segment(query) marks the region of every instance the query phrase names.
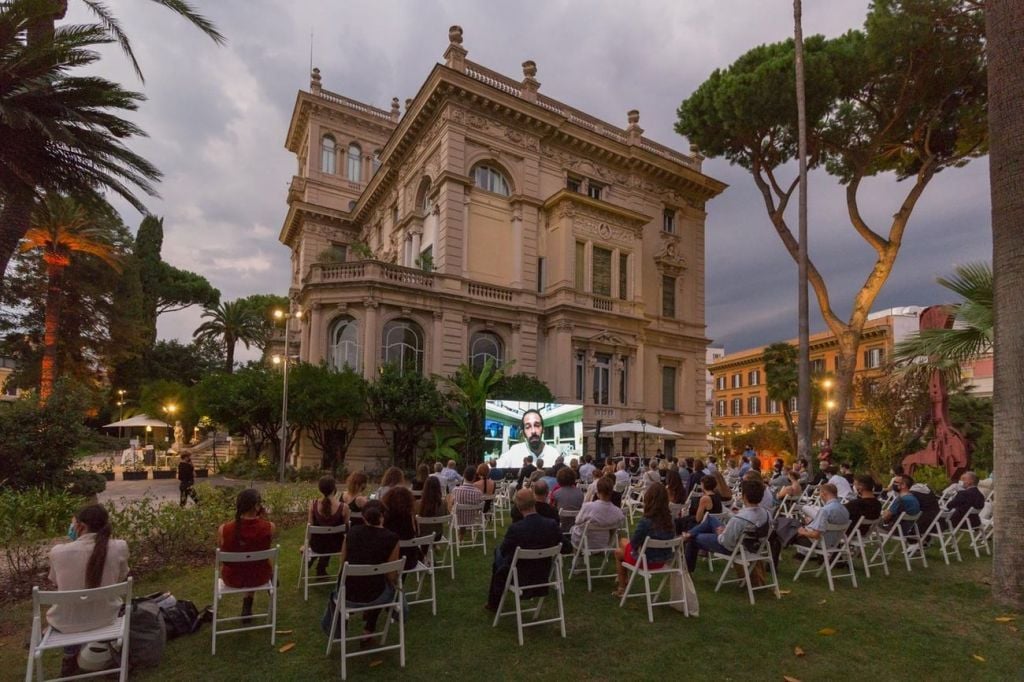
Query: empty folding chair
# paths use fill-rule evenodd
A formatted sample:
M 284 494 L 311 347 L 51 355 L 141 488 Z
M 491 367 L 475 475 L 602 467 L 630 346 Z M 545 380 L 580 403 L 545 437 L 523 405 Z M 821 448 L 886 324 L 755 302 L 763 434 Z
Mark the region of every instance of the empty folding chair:
M 456 554 L 461 557 L 461 549 L 479 546 L 483 548 L 483 552 L 486 556 L 486 527 L 483 510 L 484 504 L 468 504 L 456 503 L 453 508 L 454 526 L 453 532 Z
M 851 550 L 846 533 L 848 523 L 826 524 L 825 530 L 818 539 L 814 541 L 810 547 L 799 545 L 795 545 L 797 553 L 805 556 L 792 580 L 797 581 L 811 559 L 815 557 L 821 559 L 822 563 L 815 572 L 816 577 L 824 571 L 826 575 L 830 591 L 834 591 L 834 578 L 850 577 L 854 588 L 857 587 L 855 570 Z M 845 562 L 848 573 L 834 573 L 840 562 Z M 831 543 L 827 540 L 830 533 L 834 539 Z
M 729 556 L 715 589 L 717 593 L 723 584 L 742 583 L 747 589 L 749 601 L 753 605 L 755 601 L 754 592 L 763 589 L 772 589 L 777 599 L 781 598 L 778 580 L 767 534 L 762 537 L 749 533 L 743 536 Z M 759 586 L 754 586 L 751 579 L 751 569 L 759 564 L 767 564 L 768 570 L 765 583 Z M 743 572 L 743 577 L 728 578 L 733 567 L 737 567 Z M 771 580 L 766 580 L 769 575 Z
M 888 563 L 885 552 L 874 553 L 874 548 L 879 547 L 881 542 L 879 531 L 880 519 L 868 519 L 862 517 L 857 524 L 849 533 L 847 541 L 850 547 L 851 553 L 856 553 L 860 556 L 866 577 L 870 578 L 870 567 L 881 566 L 885 575 L 889 575 Z M 872 555 L 872 560 L 867 559 L 870 551 Z
M 336 581 L 336 576 L 332 575 L 318 576 L 310 576 L 310 569 L 312 564 L 321 558 L 341 556 L 341 550 L 334 552 L 317 552 L 312 549 L 313 537 L 323 538 L 343 536 L 348 528 L 344 525 L 332 527 L 324 526 L 315 526 L 307 524 L 304 542 L 300 550 L 300 567 L 298 585 L 303 588 L 304 600 L 308 600 L 308 590 L 310 586 L 333 585 Z
M 423 603 L 431 604 L 432 615 L 436 615 L 436 591 L 434 558 L 433 554 L 434 536 L 432 533 L 414 539 L 400 541 L 400 548 L 418 548 L 421 557 L 413 568 L 403 569 L 402 574 L 403 580 L 411 577 L 416 589 L 406 589 L 406 604 L 410 606 Z M 429 594 L 421 596 L 428 583 L 429 583 Z
M 622 565 L 630 574 L 629 580 L 620 600 L 620 608 L 631 597 L 645 597 L 649 622 L 654 622 L 653 611 L 654 606 L 683 604 L 684 614 L 689 618 L 689 605 L 686 598 L 686 590 L 682 590 L 682 596 L 678 599 L 673 599 L 670 588 L 666 599 L 659 601 L 659 597 L 666 586 L 670 586 L 670 579 L 674 574 L 681 580 L 685 580 L 687 570 L 683 554 L 683 539 L 681 536 L 668 540 L 658 540 L 647 536 L 640 551 L 635 565 L 623 561 Z M 659 567 L 651 567 L 646 556 L 646 549 L 670 549 L 672 553 L 671 558 Z M 630 594 L 637 575 L 643 579 L 643 591 L 635 594 Z M 657 589 L 651 590 L 651 578 L 660 578 Z
M 455 553 L 453 537 L 454 524 L 453 515 L 429 517 L 416 516 L 417 525 L 423 533 L 431 529 L 434 533 L 434 541 L 432 548 L 433 567 L 435 572 L 446 569 L 450 570 L 451 578 L 455 580 Z
M 128 680 L 128 658 L 130 647 L 130 628 L 132 589 L 132 577 L 125 582 L 99 588 L 65 591 L 42 591 L 37 587 L 33 587 L 32 626 L 25 682 L 32 682 L 34 670 L 38 682 L 44 682 L 42 655 L 47 650 L 87 644 L 93 642 L 113 642 L 121 639 L 121 648 L 118 665 L 101 671 L 68 677 L 49 678 L 54 680 L 77 679 L 117 673 L 121 682 Z M 91 603 L 105 606 L 116 599 L 129 606 L 124 609 L 124 615 L 119 616 L 108 626 L 76 633 L 61 633 L 44 624 L 45 614 L 43 607 L 62 605 L 81 607 Z
M 337 598 L 328 638 L 327 653 L 328 657 L 334 642 L 339 643 L 341 652 L 340 660 L 341 678 L 347 680 L 347 660 L 358 656 L 378 654 L 385 651 L 399 650 L 400 667 L 405 667 L 405 648 L 402 580 L 398 580 L 391 599 L 370 605 L 348 605 L 346 598 L 346 582 L 348 577 L 365 577 L 378 576 L 402 572 L 404 565 L 404 558 L 392 562 L 380 564 L 351 564 L 345 561 L 339 578 Z M 385 622 L 383 630 L 379 633 L 348 635 L 347 628 L 352 615 L 380 609 Z M 398 623 L 398 642 L 394 644 L 386 644 L 392 620 Z M 362 648 L 364 642 L 372 642 L 379 637 L 379 645 L 368 648 Z M 350 645 L 357 642 L 361 645 L 354 650 L 350 650 Z
M 212 621 L 211 654 L 216 655 L 217 637 L 234 633 L 270 629 L 271 646 L 276 642 L 276 622 L 277 610 L 276 606 L 278 575 L 278 561 L 280 545 L 271 549 L 253 552 L 225 552 L 217 550 L 215 556 L 214 591 Z M 253 587 L 235 588 L 227 586 L 220 577 L 221 564 L 257 562 L 266 561 L 271 562 L 272 576 L 269 581 L 261 585 Z M 264 613 L 254 613 L 247 616 L 219 617 L 220 599 L 225 595 L 250 593 L 252 592 L 267 592 L 269 597 L 268 611 Z M 240 621 L 244 618 L 252 620 L 267 618 L 267 623 L 256 625 L 249 625 L 218 631 L 219 624 Z
M 501 617 L 515 614 L 518 640 L 520 647 L 524 644 L 524 628 L 559 622 L 562 638 L 566 638 L 566 630 L 563 601 L 563 590 L 561 558 L 561 544 L 543 549 L 525 549 L 517 546 L 493 623 L 493 627 L 497 626 Z M 550 562 L 547 580 L 543 582 L 527 582 L 520 576 L 521 562 L 537 562 L 540 561 Z M 552 588 L 555 592 L 558 616 L 538 621 L 546 595 Z M 538 598 L 536 606 L 526 612 L 532 615 L 532 622 L 523 623 L 524 612 L 522 606 L 523 599 Z M 512 595 L 513 606 L 511 610 L 505 611 L 506 596 Z
M 955 542 L 958 544 L 962 536 L 966 535 L 969 539 L 970 547 L 975 554 L 976 558 L 980 558 L 980 550 L 983 548 L 987 554 L 991 554 L 985 534 L 985 528 L 984 521 L 981 516 L 981 510 L 970 508 L 961 520 L 954 533 L 955 537 Z
M 597 579 L 617 577 L 617 573 L 614 569 L 614 553 L 619 545 L 619 540 L 622 529 L 622 525 L 602 526 L 587 520 L 583 527 L 579 543 L 574 550 L 569 570 L 568 580 L 575 574 L 586 573 L 588 591 L 592 591 L 592 580 Z M 602 535 L 606 541 L 600 543 L 591 543 L 591 535 Z M 601 564 L 594 569 L 591 560 L 592 556 L 602 556 Z M 612 565 L 610 571 L 604 572 L 610 560 Z
M 496 494 L 485 495 L 482 496 L 483 505 L 486 510 L 482 512 L 485 530 L 485 532 L 489 529 L 492 533 L 494 538 L 497 538 L 497 525 Z

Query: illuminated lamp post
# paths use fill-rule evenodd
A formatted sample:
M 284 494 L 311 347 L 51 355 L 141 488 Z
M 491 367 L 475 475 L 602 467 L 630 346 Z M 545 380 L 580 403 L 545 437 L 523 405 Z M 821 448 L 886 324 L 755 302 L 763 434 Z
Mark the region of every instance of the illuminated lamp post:
M 284 356 L 274 356 L 273 360 L 275 364 L 283 363 L 283 387 L 281 425 L 280 439 L 281 443 L 281 449 L 279 465 L 279 476 L 280 482 L 284 482 L 286 462 L 289 448 L 288 427 L 288 383 L 289 367 L 291 359 L 290 354 L 290 333 L 291 329 L 290 322 L 293 317 L 301 319 L 301 310 L 285 312 L 281 310 L 274 310 L 274 319 L 284 320 Z

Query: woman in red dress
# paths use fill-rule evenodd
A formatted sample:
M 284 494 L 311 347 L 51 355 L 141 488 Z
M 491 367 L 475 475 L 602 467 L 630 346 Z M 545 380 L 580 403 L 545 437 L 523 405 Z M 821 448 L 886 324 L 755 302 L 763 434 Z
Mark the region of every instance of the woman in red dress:
M 259 492 L 254 487 L 241 491 L 236 500 L 235 520 L 222 524 L 219 529 L 219 550 L 227 552 L 254 552 L 270 549 L 275 526 L 265 518 L 265 512 Z M 221 564 L 221 578 L 227 586 L 235 588 L 256 587 L 264 584 L 272 579 L 273 572 L 269 559 L 249 562 Z M 254 593 L 247 592 L 243 601 L 242 616 L 250 616 L 252 612 Z M 247 624 L 249 620 L 242 620 L 243 624 Z

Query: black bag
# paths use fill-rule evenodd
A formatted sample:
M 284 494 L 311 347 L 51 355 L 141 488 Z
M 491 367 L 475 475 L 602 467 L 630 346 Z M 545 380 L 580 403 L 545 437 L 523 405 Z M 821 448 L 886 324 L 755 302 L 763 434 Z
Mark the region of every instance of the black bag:
M 166 627 L 167 639 L 174 639 L 180 636 L 195 633 L 201 625 L 200 613 L 195 604 L 189 600 L 178 599 L 174 605 L 167 607 L 161 607 Z
M 166 630 L 162 610 L 155 601 L 145 598 L 133 599 L 131 604 L 130 643 L 128 658 L 129 668 L 133 670 L 142 667 L 150 667 L 158 665 L 162 656 L 166 642 Z

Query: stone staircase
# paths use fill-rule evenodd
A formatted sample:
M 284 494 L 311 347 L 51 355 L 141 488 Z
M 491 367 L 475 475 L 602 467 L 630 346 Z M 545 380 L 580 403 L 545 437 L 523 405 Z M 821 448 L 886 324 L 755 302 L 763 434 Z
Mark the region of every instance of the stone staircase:
M 192 462 L 196 468 L 209 468 L 211 472 L 215 470 L 214 461 L 214 445 L 216 445 L 216 462 L 221 465 L 234 453 L 229 453 L 229 442 L 227 435 L 218 433 L 188 448 L 192 455 Z M 231 450 L 237 444 L 233 442 L 230 444 Z

